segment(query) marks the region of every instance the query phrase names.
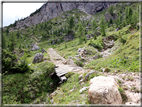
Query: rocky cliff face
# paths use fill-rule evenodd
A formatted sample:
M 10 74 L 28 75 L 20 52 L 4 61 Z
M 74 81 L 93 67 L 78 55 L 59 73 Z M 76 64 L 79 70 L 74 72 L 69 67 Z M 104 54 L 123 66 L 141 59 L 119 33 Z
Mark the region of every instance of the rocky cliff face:
M 62 14 L 62 12 L 69 11 L 73 9 L 83 9 L 89 14 L 94 14 L 110 6 L 112 4 L 110 3 L 47 3 L 43 5 L 39 10 L 40 11 L 36 13 L 31 16 L 28 17 L 23 20 L 20 20 L 17 22 L 15 27 L 18 28 L 22 28 L 26 26 L 29 26 L 38 24 L 42 22 L 44 22 L 56 17 L 57 16 Z

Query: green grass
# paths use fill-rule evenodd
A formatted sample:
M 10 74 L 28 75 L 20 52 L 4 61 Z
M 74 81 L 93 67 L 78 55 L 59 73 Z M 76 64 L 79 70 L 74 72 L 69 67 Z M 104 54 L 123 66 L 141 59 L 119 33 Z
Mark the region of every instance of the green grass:
M 86 44 L 84 41 L 81 45 L 79 42 L 79 37 L 66 43 L 66 47 L 63 41 L 59 44 L 51 45 L 50 44 L 52 40 L 56 40 L 58 38 L 63 39 L 63 36 L 59 35 L 52 35 L 51 32 L 48 35 L 47 31 L 54 31 L 59 30 L 63 27 L 67 27 L 68 20 L 64 21 L 67 17 L 63 19 L 61 14 L 55 18 L 50 20 L 51 21 L 46 28 L 42 28 L 45 23 L 41 23 L 36 26 L 32 26 L 21 30 L 19 30 L 20 34 L 19 38 L 16 37 L 16 49 L 18 52 L 18 47 L 23 44 L 24 48 L 23 51 L 27 51 L 31 48 L 26 48 L 26 44 L 28 46 L 32 43 L 38 42 L 35 38 L 39 39 L 38 38 L 44 35 L 45 37 L 40 39 L 42 40 L 37 44 L 40 48 L 39 50 L 30 52 L 26 60 L 29 65 L 33 70 L 34 72 L 22 74 L 12 74 L 3 76 L 3 104 L 21 104 L 38 103 L 40 104 L 44 102 L 47 104 L 50 104 L 50 99 L 49 95 L 55 90 L 59 92 L 53 97 L 54 103 L 59 104 L 88 104 L 87 97 L 88 93 L 87 90 L 80 94 L 79 91 L 82 87 L 89 86 L 89 80 L 94 77 L 99 76 L 99 74 L 94 74 L 90 75 L 87 81 L 81 86 L 78 79 L 79 74 L 68 73 L 66 76 L 69 77 L 67 81 L 57 88 L 58 79 L 51 79 L 49 76 L 50 73 L 54 72 L 54 64 L 49 62 L 50 58 L 48 54 L 44 52 L 44 57 L 48 59 L 36 64 L 32 64 L 32 62 L 36 53 L 41 53 L 41 48 L 47 49 L 52 47 L 63 57 L 67 59 L 70 56 L 74 57 L 78 54 L 77 51 L 78 49 L 88 45 L 91 42 L 88 39 Z M 118 31 L 115 32 L 116 26 L 114 25 L 106 29 L 106 36 L 114 36 L 116 40 L 114 47 L 118 48 L 112 54 L 112 55 L 107 58 L 100 58 L 92 61 L 88 63 L 85 67 L 89 69 L 94 69 L 101 72 L 101 68 L 106 68 L 110 69 L 110 72 L 114 72 L 116 70 L 134 72 L 139 72 L 139 33 L 137 30 L 129 31 L 129 26 L 124 27 Z M 74 13 L 75 18 L 82 16 L 87 16 L 87 14 L 83 12 L 78 12 L 78 9 L 74 9 L 74 10 L 66 12 L 68 14 L 73 15 Z M 99 40 L 102 40 L 103 38 L 100 34 L 96 40 L 91 40 L 96 43 L 94 47 L 102 50 L 102 45 Z M 87 47 L 86 50 L 90 53 L 85 55 L 88 57 L 91 57 L 97 54 L 96 50 L 92 47 Z M 101 19 L 107 11 L 107 9 L 92 15 L 95 19 L 99 17 L 101 21 Z M 6 47 L 10 42 L 10 38 L 12 34 L 11 33 L 8 37 L 4 31 L 4 35 L 6 39 Z M 120 86 L 119 90 L 124 100 L 127 98 L 124 95 L 124 91 Z M 119 33 L 126 42 L 127 43 L 122 44 L 119 40 Z M 118 9 L 124 12 L 124 10 L 121 6 L 117 6 L 114 10 Z M 85 34 L 93 34 L 93 30 L 91 29 Z M 86 21 L 83 26 L 86 27 L 87 23 L 91 23 L 90 21 Z M 134 3 L 130 5 L 137 5 L 132 8 L 137 8 L 138 4 Z M 54 87 L 50 87 L 50 83 L 54 83 Z M 15 36 L 17 31 L 12 31 Z M 79 65 L 84 66 L 82 61 Z M 64 36 L 68 33 L 62 32 Z M 74 91 L 70 92 L 74 87 L 75 89 Z M 130 76 L 128 79 L 133 80 Z M 47 28 L 47 27 L 51 26 L 53 28 Z M 35 37 L 31 39 L 32 35 Z M 82 75 L 85 76 L 87 72 Z M 80 22 L 80 19 L 77 21 Z M 63 15 L 65 15 L 64 11 Z M 76 32 L 76 30 L 73 31 Z
M 139 33 L 138 31 L 132 34 L 130 32 L 129 35 L 127 38 L 128 38 L 125 44 L 123 45 L 119 45 L 119 48 L 115 51 L 114 51 L 112 55 L 107 58 L 99 58 L 101 59 L 94 60 L 85 66 L 87 67 L 87 68 L 99 70 L 99 72 L 102 67 L 104 68 L 107 67 L 113 70 L 118 69 L 122 71 L 126 71 L 127 70 L 131 72 L 139 72 Z M 118 45 L 119 41 L 116 41 L 116 46 Z
M 43 62 L 36 64 L 31 65 L 31 69 L 32 67 L 34 71 L 32 74 L 28 73 L 22 74 L 15 74 L 7 75 L 3 76 L 3 104 L 24 104 L 31 103 L 37 99 L 35 98 L 41 98 L 47 94 L 47 93 L 50 94 L 57 86 L 58 81 L 59 83 L 59 79 L 54 80 L 49 77 L 49 74 L 54 72 L 54 64 L 50 63 L 46 61 L 43 61 Z M 52 83 L 54 84 L 53 87 L 50 87 L 50 83 Z
M 53 96 L 54 103 L 59 104 L 74 104 L 72 105 L 77 104 L 88 104 L 88 89 L 84 91 L 82 93 L 78 93 L 80 92 L 78 91 L 84 87 L 88 87 L 89 85 L 89 81 L 90 79 L 101 75 L 98 74 L 96 73 L 90 75 L 88 79 L 89 80 L 84 81 L 84 84 L 80 85 L 79 83 L 79 79 L 78 78 L 80 74 L 74 73 L 76 74 L 74 74 L 69 78 L 68 79 L 65 83 L 61 84 L 61 86 L 57 88 L 56 92 L 57 91 L 58 92 L 54 95 L 56 96 Z M 87 73 L 82 74 L 85 76 L 86 74 Z M 73 91 L 69 91 L 72 90 L 72 89 L 74 88 L 74 90 Z
M 79 39 L 77 38 L 78 39 L 72 40 L 66 43 L 67 44 L 67 48 L 65 47 L 65 43 L 59 44 L 60 45 L 56 45 L 53 47 L 57 50 L 59 54 L 65 58 L 69 58 L 67 57 L 72 56 L 73 57 L 78 54 L 77 51 L 79 48 L 82 48 L 88 44 L 89 41 L 87 41 L 87 43 L 85 43 L 79 44 Z

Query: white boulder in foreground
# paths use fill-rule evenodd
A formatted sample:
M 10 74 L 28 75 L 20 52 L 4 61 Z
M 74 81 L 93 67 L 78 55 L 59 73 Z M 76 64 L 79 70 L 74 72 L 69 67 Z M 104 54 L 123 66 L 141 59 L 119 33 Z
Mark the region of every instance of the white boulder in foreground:
M 122 99 L 120 94 L 118 90 L 118 86 L 119 86 L 116 79 L 112 77 L 111 77 L 97 76 L 99 77 L 94 77 L 94 78 L 90 80 L 90 85 L 88 91 L 88 98 L 90 103 L 93 104 L 122 104 Z

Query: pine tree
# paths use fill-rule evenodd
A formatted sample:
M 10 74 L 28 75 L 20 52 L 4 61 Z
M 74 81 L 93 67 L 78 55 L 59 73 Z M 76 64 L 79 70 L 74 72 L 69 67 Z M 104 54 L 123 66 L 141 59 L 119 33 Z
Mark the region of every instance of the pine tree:
M 115 6 L 111 5 L 108 11 L 113 17 L 114 14 L 113 13 L 114 7 Z
M 9 33 L 9 30 L 7 26 L 6 31 L 6 35 L 10 34 Z
M 14 52 L 16 43 L 16 39 L 14 34 L 12 34 L 10 40 L 10 44 L 9 48 L 11 52 Z
M 74 25 L 75 27 L 74 17 L 72 16 L 69 20 L 68 24 L 69 24 L 68 30 L 69 32 L 67 33 L 71 33 L 73 30 Z
M 93 25 L 93 31 L 95 32 L 94 37 L 94 39 L 96 39 L 96 35 L 97 31 L 96 32 L 97 24 L 96 20 L 93 20 L 92 27 Z
M 113 21 L 111 17 L 109 23 L 112 24 L 113 24 Z
M 133 12 L 132 8 L 128 7 L 125 9 L 125 18 L 127 26 L 129 24 L 131 24 L 131 20 L 132 18 Z
M 104 17 L 101 21 L 100 26 L 100 31 L 102 35 L 102 36 L 106 36 L 105 30 L 105 26 Z
M 4 35 L 2 35 L 2 49 L 5 49 L 6 47 L 6 41 Z
M 84 39 L 85 43 L 87 42 L 85 35 L 83 26 L 82 25 L 80 21 L 78 31 L 78 36 L 80 40 L 80 42 L 81 44 Z

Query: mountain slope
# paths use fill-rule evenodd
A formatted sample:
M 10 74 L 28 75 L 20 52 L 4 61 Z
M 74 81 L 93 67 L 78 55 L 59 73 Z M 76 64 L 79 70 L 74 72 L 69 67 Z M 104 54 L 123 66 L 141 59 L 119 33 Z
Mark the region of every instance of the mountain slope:
M 48 2 L 45 4 L 40 8 L 33 13 L 28 17 L 26 17 L 26 18 L 15 22 L 13 26 L 13 27 L 17 28 L 21 28 L 21 29 L 26 27 L 27 26 L 35 25 L 40 23 L 45 22 L 56 17 L 60 15 L 64 12 L 73 10 L 74 9 L 80 9 L 84 8 L 85 11 L 90 14 L 94 14 L 110 6 L 113 3 L 48 3 Z
M 114 76 L 119 79 L 119 90 L 122 95 L 123 103 L 131 101 L 139 104 L 139 97 L 136 98 L 128 95 L 138 95 L 142 92 L 139 87 L 140 86 L 139 59 L 139 28 L 138 23 L 139 3 L 132 3 L 128 4 L 124 3 L 119 3 L 112 8 L 112 12 L 114 16 L 112 16 L 110 12 L 110 8 L 103 9 L 99 8 L 101 4 L 97 4 L 94 10 L 91 7 L 92 3 L 70 3 L 64 6 L 64 4 L 60 3 L 52 3 L 56 9 L 55 13 L 50 12 L 52 7 L 47 6 L 48 2 L 44 7 L 41 14 L 41 9 L 37 10 L 36 12 L 31 14 L 32 15 L 26 19 L 31 18 L 31 22 L 27 20 L 29 25 L 19 29 L 11 28 L 16 30 L 10 30 L 7 28 L 3 30 L 3 43 L 5 44 L 3 48 L 2 58 L 3 86 L 3 103 L 6 104 L 75 104 L 89 104 L 88 99 L 88 93 L 87 89 L 80 93 L 80 90 L 84 87 L 89 87 L 89 83 L 90 79 L 100 75 L 107 76 Z M 80 81 L 78 77 L 81 74 L 70 72 L 65 75 L 68 79 L 67 81 L 60 85 L 57 83 L 61 82 L 57 76 L 53 77 L 49 74 L 54 73 L 56 69 L 61 68 L 54 64 L 58 64 L 53 62 L 52 64 L 52 59 L 56 58 L 58 62 L 59 54 L 62 57 L 66 60 L 62 62 L 63 66 L 70 63 L 71 61 L 77 65 L 83 68 L 82 77 L 83 80 Z M 41 23 L 39 22 L 43 19 L 38 18 L 42 14 L 46 13 L 46 6 L 51 15 L 49 20 Z M 42 61 L 37 63 L 33 63 L 33 59 L 37 53 L 41 53 L 44 57 Z M 97 72 L 89 76 L 87 81 L 85 78 L 86 74 L 92 70 Z M 33 17 L 39 23 L 35 25 L 30 26 Z M 49 55 L 48 49 L 54 48 L 58 54 L 57 56 L 53 50 Z M 39 48 L 38 50 L 32 50 L 33 46 L 38 44 Z M 69 11 L 63 11 L 63 10 L 72 8 L 71 5 L 75 8 Z M 71 30 L 71 18 L 74 25 Z M 92 13 L 89 13 L 87 8 L 91 8 Z M 42 53 L 44 48 L 48 53 Z M 128 93 L 124 96 L 124 90 Z M 117 18 L 112 18 L 117 14 Z M 58 6 L 57 10 L 57 4 L 63 4 Z M 138 17 L 130 17 L 135 15 Z M 126 18 L 127 13 L 131 13 L 127 16 Z M 52 15 L 56 16 L 54 19 Z M 126 99 L 126 95 L 128 96 L 128 99 Z M 60 14 L 58 10 L 62 12 Z M 106 21 L 106 15 L 108 16 Z M 129 23 L 135 21 L 135 23 Z M 130 86 L 131 82 L 133 84 Z M 46 14 L 45 17 L 46 20 Z

